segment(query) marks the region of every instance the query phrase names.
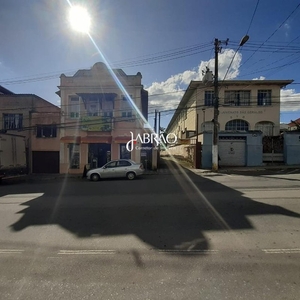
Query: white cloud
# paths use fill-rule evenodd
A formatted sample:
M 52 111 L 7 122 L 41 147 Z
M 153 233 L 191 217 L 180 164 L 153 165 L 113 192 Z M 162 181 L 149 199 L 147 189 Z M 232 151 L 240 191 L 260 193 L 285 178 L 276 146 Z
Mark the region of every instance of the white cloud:
M 193 70 L 187 70 L 181 73 L 172 76 L 165 81 L 152 83 L 147 89 L 149 93 L 149 105 L 152 109 L 155 108 L 161 111 L 171 109 L 177 108 L 178 104 L 191 80 L 202 80 L 202 72 L 207 67 L 213 71 L 214 69 L 214 59 L 210 59 L 209 61 L 201 61 L 198 67 Z M 300 111 L 300 93 L 298 93 L 293 89 L 283 89 L 281 92 L 281 111 Z M 223 80 L 235 52 L 231 49 L 226 49 L 223 53 L 219 54 L 219 79 Z M 239 74 L 239 70 L 241 63 L 242 57 L 241 53 L 237 53 L 226 76 L 226 80 L 236 78 Z M 265 80 L 265 76 L 260 76 L 252 80 Z
M 213 71 L 214 67 L 215 59 L 211 59 L 208 61 L 201 61 L 198 67 L 193 70 L 187 70 L 181 73 L 172 76 L 166 80 L 161 82 L 156 82 L 152 83 L 149 87 L 146 87 L 149 93 L 149 106 L 154 107 L 159 110 L 175 109 L 180 101 L 184 93 L 184 91 L 192 80 L 202 80 L 202 71 L 207 67 Z M 218 56 L 219 62 L 219 79 L 224 81 L 224 77 L 231 62 L 232 61 L 230 68 L 226 76 L 226 80 L 236 78 L 239 74 L 239 68 L 241 63 L 242 57 L 241 53 L 236 53 L 234 58 L 235 51 L 231 49 L 227 49 Z
M 281 111 L 299 111 L 299 115 L 300 113 L 300 93 L 298 93 L 294 90 L 296 89 L 282 89 L 281 92 Z
M 264 80 L 267 78 L 263 76 L 261 76 L 257 78 L 253 78 L 252 80 Z

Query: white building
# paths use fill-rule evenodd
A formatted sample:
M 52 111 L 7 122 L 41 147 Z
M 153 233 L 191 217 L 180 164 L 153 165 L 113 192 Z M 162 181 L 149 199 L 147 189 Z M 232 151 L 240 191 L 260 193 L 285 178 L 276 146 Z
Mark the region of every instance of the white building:
M 218 122 L 220 131 L 235 132 L 245 132 L 251 130 L 261 130 L 264 136 L 276 136 L 280 134 L 280 90 L 294 81 L 292 80 L 227 80 L 219 83 L 219 113 Z M 213 85 L 206 85 L 201 81 L 191 81 L 168 126 L 167 132 L 175 133 L 179 139 L 185 139 L 192 135 L 203 132 L 208 132 L 213 130 L 214 107 L 214 89 Z

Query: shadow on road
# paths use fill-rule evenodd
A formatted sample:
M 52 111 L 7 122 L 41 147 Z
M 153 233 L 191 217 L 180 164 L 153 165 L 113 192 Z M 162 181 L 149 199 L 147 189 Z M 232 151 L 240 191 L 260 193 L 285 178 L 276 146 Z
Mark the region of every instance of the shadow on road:
M 79 238 L 127 235 L 134 235 L 147 244 L 152 248 L 168 250 L 207 250 L 211 247 L 202 232 L 210 230 L 219 230 L 223 231 L 241 229 L 254 229 L 246 216 L 255 215 L 282 215 L 290 217 L 300 218 L 299 214 L 280 207 L 258 202 L 245 197 L 238 191 L 203 177 L 196 175 L 173 162 L 167 161 L 161 167 L 169 169 L 173 176 L 161 175 L 149 176 L 137 181 L 105 181 L 96 183 L 83 181 L 56 182 L 38 185 L 26 184 L 21 186 L 18 193 L 33 193 L 42 192 L 43 196 L 21 203 L 25 208 L 17 213 L 22 215 L 17 222 L 11 225 L 12 231 L 20 231 L 30 226 L 36 226 L 50 224 L 56 224 L 66 229 Z

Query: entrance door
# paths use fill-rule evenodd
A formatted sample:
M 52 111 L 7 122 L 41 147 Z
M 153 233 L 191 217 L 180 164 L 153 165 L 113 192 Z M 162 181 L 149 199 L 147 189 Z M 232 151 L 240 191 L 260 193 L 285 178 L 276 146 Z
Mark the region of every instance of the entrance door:
M 111 160 L 110 154 L 111 152 L 111 145 L 109 144 L 104 143 L 100 143 L 98 144 L 89 144 L 89 150 L 88 163 L 90 164 L 91 168 L 97 168 L 101 167 L 109 161 Z

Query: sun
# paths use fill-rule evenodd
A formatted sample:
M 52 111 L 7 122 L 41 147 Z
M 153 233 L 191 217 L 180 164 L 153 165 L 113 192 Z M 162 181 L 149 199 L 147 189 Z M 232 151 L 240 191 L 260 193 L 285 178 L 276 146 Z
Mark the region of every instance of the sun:
M 91 20 L 90 16 L 88 12 L 85 7 L 79 6 L 72 6 L 69 13 L 69 21 L 73 29 L 79 32 L 85 33 L 89 33 L 90 28 L 91 24 Z

